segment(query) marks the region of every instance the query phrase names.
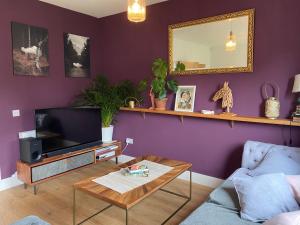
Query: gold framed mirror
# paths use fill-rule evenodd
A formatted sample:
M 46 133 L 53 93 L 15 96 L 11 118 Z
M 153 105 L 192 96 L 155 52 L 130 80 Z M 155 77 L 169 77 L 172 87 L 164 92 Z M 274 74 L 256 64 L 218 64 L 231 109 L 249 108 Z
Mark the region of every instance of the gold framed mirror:
M 172 75 L 214 74 L 217 73 L 232 73 L 253 72 L 253 53 L 254 31 L 254 9 L 241 11 L 217 16 L 176 24 L 169 26 L 169 70 Z

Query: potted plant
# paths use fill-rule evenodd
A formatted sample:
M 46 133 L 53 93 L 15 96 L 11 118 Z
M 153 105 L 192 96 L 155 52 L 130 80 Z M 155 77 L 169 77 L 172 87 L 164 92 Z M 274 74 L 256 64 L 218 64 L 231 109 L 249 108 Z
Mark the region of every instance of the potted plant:
M 156 59 L 155 59 L 152 65 L 152 70 L 154 77 L 151 84 L 151 91 L 154 96 L 155 108 L 157 110 L 166 110 L 166 104 L 168 99 L 167 96 L 168 91 L 174 92 L 175 94 L 178 88 L 177 81 L 169 79 L 168 81 L 167 76 L 167 70 L 168 72 L 167 66 L 168 68 L 167 63 L 164 59 L 158 58 Z
M 185 71 L 186 68 L 184 63 L 181 63 L 179 60 L 176 65 L 175 72 L 178 72 L 176 73 L 180 72 Z
M 94 80 L 90 87 L 86 88 L 76 99 L 74 103 L 77 106 L 93 106 L 101 108 L 102 128 L 102 140 L 104 143 L 108 143 L 112 141 L 113 132 L 115 119 L 116 114 L 119 112 L 119 108 L 125 105 L 125 99 L 128 97 L 134 97 L 138 99 L 142 100 L 142 94 L 145 90 L 147 85 L 146 81 L 141 81 L 137 86 L 132 82 L 127 80 L 115 85 L 110 84 L 106 77 L 102 76 L 97 76 Z

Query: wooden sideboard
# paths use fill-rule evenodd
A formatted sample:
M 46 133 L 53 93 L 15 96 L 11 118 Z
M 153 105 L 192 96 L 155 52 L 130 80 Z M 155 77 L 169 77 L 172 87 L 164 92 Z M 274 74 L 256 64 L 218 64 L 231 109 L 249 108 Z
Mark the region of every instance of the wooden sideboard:
M 51 157 L 45 158 L 41 161 L 33 164 L 29 164 L 19 161 L 17 163 L 17 174 L 18 178 L 24 182 L 24 187 L 27 188 L 27 185 L 33 186 L 34 190 L 34 194 L 36 194 L 37 190 L 36 186 L 39 184 L 47 181 L 75 170 L 81 168 L 89 166 L 109 160 L 115 158 L 118 164 L 118 158 L 122 153 L 122 143 L 118 141 L 115 141 L 109 144 L 104 144 L 65 154 Z

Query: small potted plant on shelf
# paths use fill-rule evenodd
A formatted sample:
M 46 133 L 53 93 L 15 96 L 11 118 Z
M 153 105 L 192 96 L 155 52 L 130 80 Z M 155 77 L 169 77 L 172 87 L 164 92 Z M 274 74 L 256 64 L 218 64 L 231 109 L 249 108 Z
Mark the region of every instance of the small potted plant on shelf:
M 144 80 L 140 82 L 137 85 L 132 82 L 127 80 L 115 85 L 110 84 L 106 77 L 102 76 L 97 76 L 92 83 L 90 87 L 86 88 L 76 99 L 74 103 L 75 106 L 93 106 L 101 108 L 102 130 L 102 140 L 104 143 L 108 143 L 112 142 L 113 131 L 114 127 L 115 117 L 118 112 L 120 107 L 125 106 L 125 100 L 129 97 L 133 97 L 142 101 L 143 99 L 142 95 L 146 88 L 147 82 Z
M 181 63 L 179 60 L 176 65 L 175 72 L 178 72 L 176 73 L 180 72 L 185 71 L 186 68 L 184 63 Z
M 167 63 L 164 59 L 158 58 L 156 59 L 155 59 L 152 65 L 152 70 L 154 77 L 152 81 L 151 86 L 150 96 L 152 97 L 151 101 L 152 103 L 152 107 L 150 108 L 154 108 L 157 110 L 166 110 L 166 104 L 168 99 L 167 96 L 168 91 L 174 92 L 175 94 L 178 88 L 177 81 L 175 80 L 169 79 L 168 81 L 167 76 L 168 68 Z M 154 101 L 153 103 L 153 99 L 154 97 Z M 155 102 L 155 107 L 154 105 Z

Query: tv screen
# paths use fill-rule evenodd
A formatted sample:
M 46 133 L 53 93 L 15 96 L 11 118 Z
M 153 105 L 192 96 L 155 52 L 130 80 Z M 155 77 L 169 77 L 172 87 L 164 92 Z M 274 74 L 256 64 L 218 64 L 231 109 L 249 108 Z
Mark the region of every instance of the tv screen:
M 35 115 L 37 138 L 42 139 L 43 155 L 58 152 L 65 153 L 65 152 L 78 150 L 84 147 L 89 147 L 94 145 L 101 144 L 102 133 L 101 116 L 101 112 L 99 108 L 54 108 L 50 109 L 41 109 L 35 110 Z

